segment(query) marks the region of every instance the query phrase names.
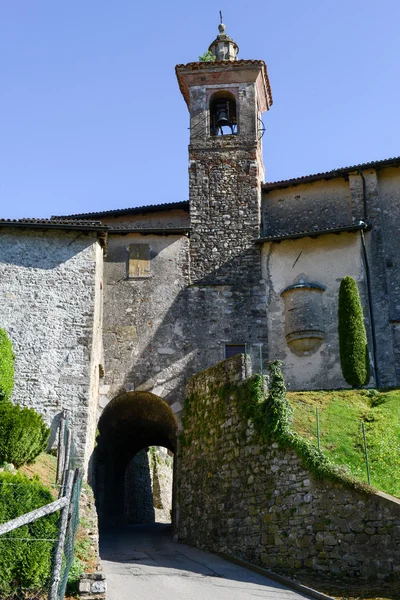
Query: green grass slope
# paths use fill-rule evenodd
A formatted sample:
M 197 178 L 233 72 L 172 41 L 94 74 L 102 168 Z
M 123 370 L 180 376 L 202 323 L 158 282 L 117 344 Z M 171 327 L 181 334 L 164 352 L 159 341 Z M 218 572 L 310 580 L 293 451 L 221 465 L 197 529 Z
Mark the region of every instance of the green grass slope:
M 400 497 L 400 389 L 386 392 L 378 392 L 374 390 L 343 390 L 342 391 L 288 392 L 288 398 L 293 410 L 293 428 L 300 434 L 317 445 L 316 407 L 318 407 L 319 415 L 321 450 L 336 464 L 345 465 L 354 476 L 363 481 L 367 482 L 367 475 L 361 422 L 365 423 L 371 482 L 373 486 L 387 493 Z

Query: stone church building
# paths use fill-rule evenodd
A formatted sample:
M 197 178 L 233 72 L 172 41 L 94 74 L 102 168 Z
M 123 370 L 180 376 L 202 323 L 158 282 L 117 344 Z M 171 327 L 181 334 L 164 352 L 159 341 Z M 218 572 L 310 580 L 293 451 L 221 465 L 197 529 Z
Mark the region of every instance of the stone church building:
M 7 329 L 17 357 L 14 401 L 36 407 L 54 425 L 62 409 L 68 409 L 78 437 L 78 451 L 87 466 L 92 454 L 97 424 L 117 444 L 132 438 L 132 429 L 116 427 L 125 419 L 111 408 L 121 393 L 141 401 L 158 398 L 178 422 L 183 409 L 185 383 L 190 376 L 236 353 L 247 353 L 257 373 L 271 359 L 281 358 L 290 390 L 347 388 L 340 369 L 337 327 L 338 288 L 343 277 L 350 274 L 358 283 L 368 335 L 372 376 L 371 385 L 384 388 L 400 386 L 400 262 L 398 253 L 400 213 L 400 157 L 277 182 L 264 182 L 262 115 L 273 105 L 266 65 L 262 60 L 238 60 L 238 47 L 220 24 L 219 35 L 209 48 L 215 60 L 176 66 L 178 84 L 190 114 L 189 168 L 189 201 L 40 219 L 0 220 L 0 327 Z M 135 417 L 144 427 L 135 431 L 135 451 L 153 443 L 174 449 L 168 428 L 160 425 L 156 439 L 148 435 L 144 410 Z M 126 451 L 126 462 L 133 455 Z

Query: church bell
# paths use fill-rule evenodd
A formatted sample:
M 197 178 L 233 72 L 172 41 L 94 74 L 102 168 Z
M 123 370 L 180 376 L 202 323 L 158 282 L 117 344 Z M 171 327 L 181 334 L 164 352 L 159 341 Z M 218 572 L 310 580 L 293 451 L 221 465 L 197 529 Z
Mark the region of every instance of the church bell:
M 211 109 L 212 123 L 212 135 L 224 135 L 224 127 L 229 127 L 231 134 L 236 134 L 237 131 L 236 126 L 236 109 L 235 102 L 229 99 L 224 98 L 222 99 L 216 99 L 212 105 Z
M 216 124 L 218 128 L 226 126 L 231 126 L 229 115 L 229 106 L 228 101 L 222 101 L 216 104 Z

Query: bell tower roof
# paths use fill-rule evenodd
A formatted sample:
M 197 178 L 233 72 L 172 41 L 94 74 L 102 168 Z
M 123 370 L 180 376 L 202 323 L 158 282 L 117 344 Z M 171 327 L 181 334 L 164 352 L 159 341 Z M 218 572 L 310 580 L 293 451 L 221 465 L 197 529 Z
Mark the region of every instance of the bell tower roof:
M 239 50 L 239 48 L 235 41 L 226 34 L 226 26 L 222 22 L 222 15 L 220 12 L 221 21 L 218 27 L 219 31 L 219 34 L 209 47 L 209 50 L 215 58 L 216 61 L 236 61 Z

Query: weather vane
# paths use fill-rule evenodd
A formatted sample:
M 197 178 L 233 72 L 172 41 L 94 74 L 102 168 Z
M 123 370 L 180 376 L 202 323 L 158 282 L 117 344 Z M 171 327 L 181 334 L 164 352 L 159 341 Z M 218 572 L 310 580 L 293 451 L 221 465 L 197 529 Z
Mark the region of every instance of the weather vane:
M 222 12 L 221 10 L 219 11 L 220 17 L 220 22 L 221 24 L 223 23 L 223 19 Z

